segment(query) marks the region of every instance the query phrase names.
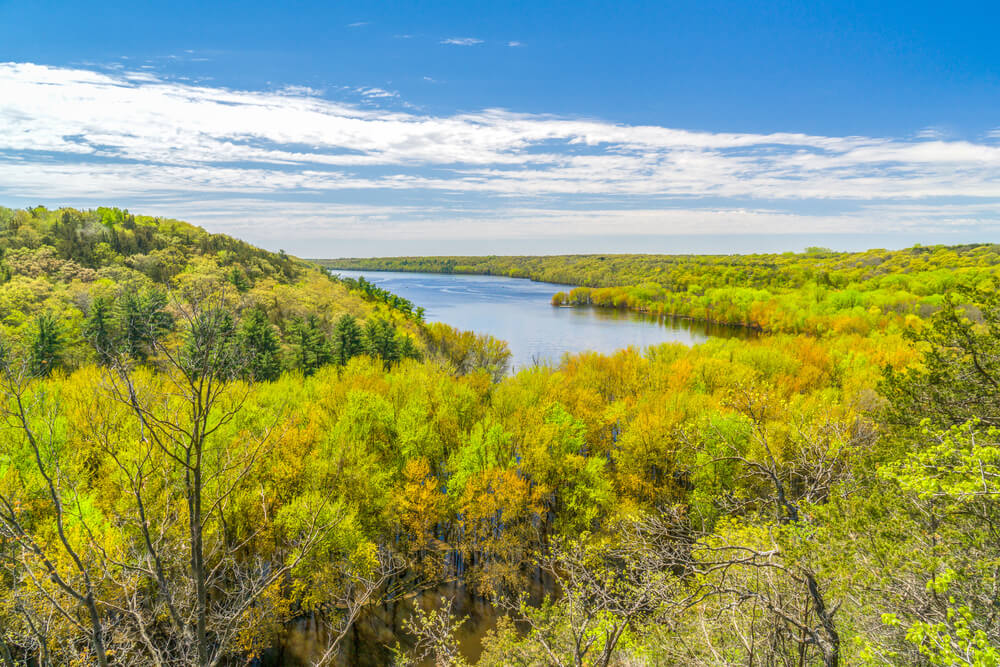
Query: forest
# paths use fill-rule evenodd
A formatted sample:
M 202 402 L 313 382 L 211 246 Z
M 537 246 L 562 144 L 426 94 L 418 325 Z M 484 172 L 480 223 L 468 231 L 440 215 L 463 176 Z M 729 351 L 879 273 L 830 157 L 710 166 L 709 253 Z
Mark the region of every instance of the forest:
M 317 265 L 179 222 L 110 208 L 86 210 L 0 209 L 0 661 L 7 665 L 121 665 L 354 664 L 358 625 L 373 615 L 391 618 L 391 633 L 369 664 L 461 666 L 814 665 L 1000 665 L 1000 299 L 996 246 L 916 247 L 907 250 L 733 257 L 430 258 L 335 262 L 336 267 L 495 273 L 577 285 L 555 303 L 613 305 L 755 327 L 767 335 L 578 355 L 510 374 L 504 341 L 425 321 L 418 305 L 361 280 L 340 280 Z M 458 584 L 497 614 L 472 647 L 460 640 L 470 621 L 446 595 L 425 606 L 407 601 Z M 289 635 L 306 620 L 314 631 L 308 655 L 296 654 Z
M 991 244 L 957 246 L 919 246 L 897 251 L 836 252 L 817 247 L 798 253 L 759 255 L 594 255 L 479 257 L 402 257 L 359 259 L 316 260 L 331 268 L 498 275 L 564 284 L 575 287 L 553 294 L 553 304 L 627 308 L 665 317 L 683 317 L 707 322 L 743 326 L 766 332 L 823 334 L 860 333 L 904 327 L 914 318 L 922 318 L 941 307 L 945 294 L 959 285 L 975 285 L 995 279 L 1000 271 L 1000 246 Z

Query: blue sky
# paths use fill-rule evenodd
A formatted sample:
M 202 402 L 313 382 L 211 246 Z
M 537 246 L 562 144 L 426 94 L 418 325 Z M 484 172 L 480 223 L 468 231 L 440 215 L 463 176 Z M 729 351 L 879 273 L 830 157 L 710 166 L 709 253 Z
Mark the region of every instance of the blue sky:
M 265 245 L 309 256 L 426 253 L 787 250 L 815 242 L 846 248 L 966 240 L 1000 241 L 1000 56 L 995 33 L 1000 13 L 993 3 L 797 2 L 567 3 L 99 2 L 0 1 L 0 204 L 114 205 L 182 218 Z

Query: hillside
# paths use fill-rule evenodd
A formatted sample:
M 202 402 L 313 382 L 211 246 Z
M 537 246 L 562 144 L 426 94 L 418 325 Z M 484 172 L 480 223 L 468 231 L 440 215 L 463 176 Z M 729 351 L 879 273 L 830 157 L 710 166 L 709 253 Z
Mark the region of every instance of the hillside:
M 0 357 L 0 661 L 7 665 L 434 664 L 456 666 L 644 665 L 995 665 L 1000 636 L 996 605 L 1000 512 L 1000 293 L 981 250 L 940 249 L 917 271 L 919 252 L 882 272 L 879 290 L 942 273 L 928 312 L 860 331 L 834 327 L 816 335 L 786 333 L 578 355 L 508 375 L 504 342 L 422 321 L 419 308 L 364 281 L 337 281 L 309 263 L 177 222 L 114 210 L 1 210 L 3 353 Z M 809 294 L 815 279 L 784 286 L 793 295 Z M 984 262 L 946 275 L 945 261 Z M 692 276 L 712 277 L 706 260 L 695 260 Z M 876 293 L 845 283 L 829 294 Z M 846 261 L 792 256 L 807 266 Z
M 138 215 L 109 207 L 89 211 L 33 209 L 15 210 L 0 207 L 0 321 L 9 338 L 29 346 L 49 332 L 48 367 L 75 368 L 102 357 L 94 335 L 129 339 L 130 355 L 142 354 L 138 325 L 158 321 L 168 333 L 176 330 L 193 304 L 227 308 L 243 344 L 252 336 L 266 358 L 253 363 L 259 372 L 263 364 L 270 379 L 286 368 L 312 373 L 335 353 L 332 336 L 339 320 L 346 314 L 360 322 L 379 323 L 394 341 L 399 327 L 398 351 L 387 350 L 390 355 L 415 355 L 421 344 L 419 316 L 408 302 L 364 283 L 337 280 L 315 265 L 285 254 L 266 251 L 225 235 L 211 233 L 182 221 Z

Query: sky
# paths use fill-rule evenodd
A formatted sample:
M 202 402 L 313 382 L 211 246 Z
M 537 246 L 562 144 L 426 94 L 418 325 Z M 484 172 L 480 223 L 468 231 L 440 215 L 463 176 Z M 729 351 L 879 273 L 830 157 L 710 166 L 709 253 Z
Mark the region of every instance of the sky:
M 603 252 L 749 252 L 799 250 L 810 244 L 849 249 L 947 242 L 1000 242 L 1000 7 L 994 2 L 541 2 L 156 2 L 68 2 L 0 0 L 0 206 L 119 206 L 140 213 L 183 219 L 254 243 L 308 257 L 420 254 L 517 254 Z

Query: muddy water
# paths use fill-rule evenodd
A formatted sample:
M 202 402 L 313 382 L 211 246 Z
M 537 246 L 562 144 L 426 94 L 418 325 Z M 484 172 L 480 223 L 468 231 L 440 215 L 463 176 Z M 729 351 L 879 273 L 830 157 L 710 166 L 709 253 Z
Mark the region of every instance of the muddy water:
M 412 648 L 414 638 L 405 631 L 405 620 L 411 617 L 417 604 L 427 612 L 440 606 L 442 597 L 453 600 L 453 614 L 459 618 L 468 617 L 455 634 L 463 656 L 473 662 L 480 657 L 482 640 L 486 633 L 495 628 L 499 613 L 486 598 L 473 594 L 462 582 L 452 582 L 394 602 L 370 607 L 363 612 L 343 640 L 337 657 L 332 664 L 339 666 L 378 667 L 392 664 L 394 647 Z M 328 636 L 322 624 L 315 619 L 302 619 L 291 626 L 281 645 L 263 656 L 262 666 L 309 666 L 321 656 L 327 644 Z M 537 602 L 543 595 L 553 593 L 553 587 L 536 580 L 529 585 L 532 601 Z

